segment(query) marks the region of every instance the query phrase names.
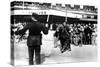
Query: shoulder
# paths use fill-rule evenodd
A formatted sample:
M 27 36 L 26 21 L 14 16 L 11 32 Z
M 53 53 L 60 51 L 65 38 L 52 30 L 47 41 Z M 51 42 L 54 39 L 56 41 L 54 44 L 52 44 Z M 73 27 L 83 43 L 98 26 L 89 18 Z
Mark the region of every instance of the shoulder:
M 43 23 L 37 22 L 37 25 L 40 27 L 44 27 Z
M 27 27 L 30 27 L 33 23 L 29 23 L 25 26 Z

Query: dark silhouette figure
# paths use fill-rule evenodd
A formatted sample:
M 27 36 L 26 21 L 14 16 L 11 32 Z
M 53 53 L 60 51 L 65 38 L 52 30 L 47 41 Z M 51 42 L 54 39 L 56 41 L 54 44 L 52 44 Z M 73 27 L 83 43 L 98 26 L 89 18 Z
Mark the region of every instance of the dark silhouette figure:
M 44 34 L 48 34 L 48 29 L 49 28 L 45 27 L 46 26 L 39 22 L 38 21 L 39 16 L 37 14 L 33 13 L 32 16 L 32 22 L 27 24 L 23 29 L 15 32 L 15 34 L 19 35 L 18 34 L 20 35 L 27 31 L 28 29 L 29 31 L 29 35 L 27 39 L 27 43 L 29 55 L 29 65 L 33 65 L 34 64 L 33 60 L 34 58 L 34 54 L 35 56 L 36 65 L 37 64 L 41 64 L 41 58 L 40 54 L 42 41 L 41 42 L 42 37 L 41 30 Z

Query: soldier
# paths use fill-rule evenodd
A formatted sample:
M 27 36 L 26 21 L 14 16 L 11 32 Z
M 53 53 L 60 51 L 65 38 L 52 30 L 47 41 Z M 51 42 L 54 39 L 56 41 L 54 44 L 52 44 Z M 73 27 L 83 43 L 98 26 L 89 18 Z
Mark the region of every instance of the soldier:
M 27 43 L 29 55 L 29 65 L 33 65 L 34 64 L 33 60 L 34 56 L 35 53 L 35 58 L 36 64 L 41 64 L 41 59 L 40 54 L 42 41 L 41 43 L 42 36 L 41 31 L 45 34 L 48 34 L 48 28 L 43 25 L 42 23 L 38 22 L 38 18 L 39 18 L 38 14 L 33 13 L 32 15 L 32 19 L 31 23 L 29 23 L 21 30 L 15 32 L 15 34 L 18 34 L 16 35 L 20 34 L 19 35 L 22 34 L 28 30 L 29 30 L 29 35 L 27 39 Z

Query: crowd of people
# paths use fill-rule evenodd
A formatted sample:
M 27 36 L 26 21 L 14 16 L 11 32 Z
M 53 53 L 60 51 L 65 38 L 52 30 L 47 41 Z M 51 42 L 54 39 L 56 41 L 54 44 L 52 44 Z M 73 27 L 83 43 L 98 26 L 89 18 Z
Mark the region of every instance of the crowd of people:
M 60 43 L 65 43 L 62 41 L 65 41 L 68 43 L 69 41 L 69 44 L 72 44 L 76 46 L 89 45 L 96 45 L 97 30 L 97 24 L 89 24 L 91 23 L 85 24 L 83 23 L 79 24 L 81 23 L 75 24 L 76 23 L 70 24 L 63 23 L 63 24 L 56 24 L 52 25 L 51 23 L 52 27 L 52 31 L 53 29 L 55 31 L 54 36 L 55 38 L 56 36 L 55 40 L 56 39 L 61 36 L 63 36 L 61 35 L 56 34 L 59 33 L 57 32 L 63 30 L 65 26 L 66 27 L 68 27 L 68 31 L 66 31 L 70 34 L 66 35 L 64 34 L 62 33 L 65 38 L 65 36 L 66 36 L 65 40 L 64 40 L 61 38 L 59 39 L 61 39 Z M 23 33 L 24 35 L 20 36 L 22 35 L 16 37 L 17 40 L 18 38 L 18 42 L 19 42 L 23 40 L 27 39 L 28 33 L 29 32 Z M 18 30 L 22 29 L 26 24 L 27 23 L 15 23 L 17 24 L 13 24 L 15 25 L 15 29 Z M 51 30 L 50 28 L 49 30 Z M 64 27 L 63 26 L 64 24 Z
M 93 38 L 97 36 L 96 34 L 97 30 L 95 29 L 97 29 L 96 24 L 92 24 L 88 23 L 90 24 L 75 24 L 71 25 L 71 30 L 72 28 L 71 33 L 72 44 L 79 45 L 80 44 L 89 45 L 90 43 L 90 45 L 95 43 L 92 42 L 94 42 L 93 39 Z M 73 40 L 73 39 L 75 39 L 74 43 Z
M 93 24 L 87 23 L 89 24 L 82 24 L 84 23 L 80 24 L 74 24 L 76 23 L 72 24 L 68 24 L 65 23 L 61 24 L 56 24 L 56 26 L 54 28 L 56 27 L 56 31 L 54 35 L 56 38 L 54 39 L 58 39 L 54 41 L 58 42 L 56 41 L 58 40 L 59 42 L 59 39 L 62 46 L 64 42 L 64 41 L 68 42 L 65 44 L 67 48 L 67 46 L 71 49 L 70 50 L 72 49 L 68 46 L 69 43 L 69 45 L 72 44 L 76 46 L 80 46 L 81 47 L 83 45 L 96 45 L 97 30 L 97 24 Z M 62 31 L 65 29 L 66 31 L 67 32 L 61 32 L 60 31 L 62 28 Z M 63 33 L 64 33 L 68 33 L 65 35 Z M 62 34 L 63 34 L 63 37 L 62 37 L 61 33 Z M 64 39 L 65 37 L 65 40 Z

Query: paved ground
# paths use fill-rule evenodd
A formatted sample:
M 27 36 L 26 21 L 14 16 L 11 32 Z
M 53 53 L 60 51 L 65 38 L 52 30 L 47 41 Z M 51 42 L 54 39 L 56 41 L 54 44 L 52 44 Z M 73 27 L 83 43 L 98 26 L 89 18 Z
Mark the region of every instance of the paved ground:
M 72 51 L 70 52 L 67 51 L 63 53 L 60 52 L 59 48 L 54 48 L 53 39 L 53 35 L 51 35 L 55 32 L 49 32 L 49 34 L 45 36 L 44 34 L 43 37 L 43 45 L 40 47 L 42 48 L 41 51 L 41 56 L 42 64 L 46 64 L 57 63 L 65 63 L 74 62 L 89 61 L 96 61 L 97 59 L 97 46 L 89 45 L 84 45 L 81 47 L 76 46 L 72 45 L 71 44 Z M 26 41 L 21 41 L 23 42 L 17 43 L 14 45 L 15 49 L 15 62 L 14 60 L 15 64 L 16 65 L 28 65 L 28 52 L 26 44 Z

